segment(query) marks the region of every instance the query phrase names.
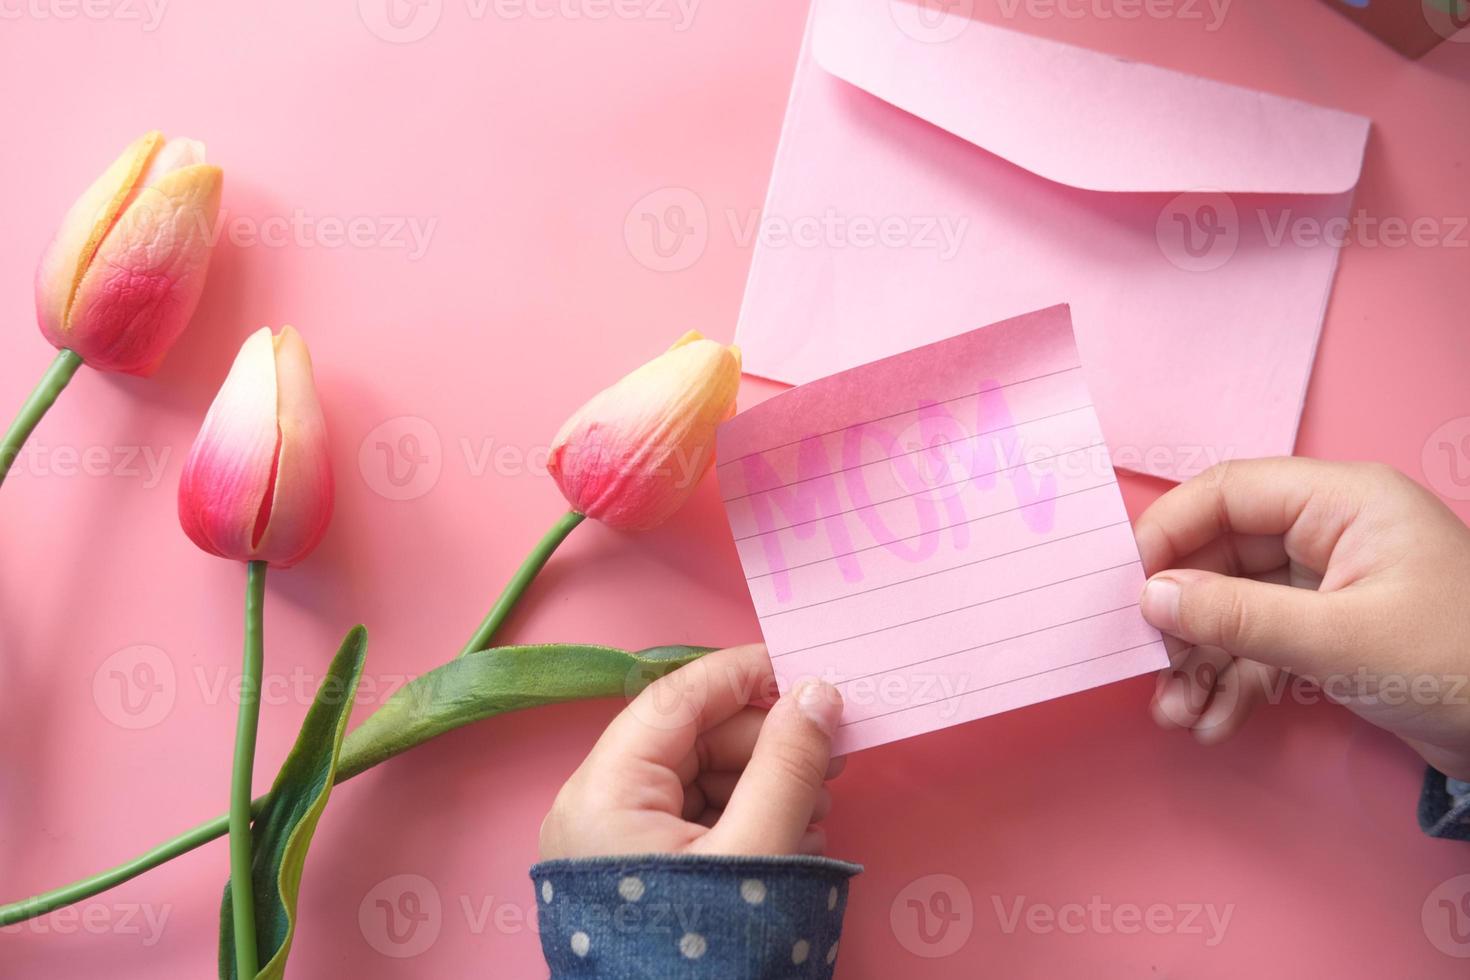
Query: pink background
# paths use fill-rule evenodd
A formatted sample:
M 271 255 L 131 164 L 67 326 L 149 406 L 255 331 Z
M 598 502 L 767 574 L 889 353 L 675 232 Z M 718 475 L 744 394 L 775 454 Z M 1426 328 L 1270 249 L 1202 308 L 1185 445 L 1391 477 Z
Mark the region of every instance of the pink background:
M 30 283 L 36 257 L 69 202 L 131 137 L 150 127 L 203 138 L 226 171 L 227 231 L 198 318 L 157 377 L 147 381 L 81 374 L 0 493 L 0 898 L 14 900 L 113 864 L 224 808 L 235 705 L 219 686 L 237 671 L 243 571 L 197 551 L 177 528 L 173 500 L 181 460 L 238 343 L 255 326 L 293 322 L 311 344 L 335 445 L 339 514 L 320 552 L 268 585 L 267 693 L 256 782 L 269 783 L 339 636 L 361 618 L 373 632 L 366 684 L 391 687 L 457 651 L 528 545 L 563 508 L 533 455 L 583 397 L 693 326 L 725 339 L 732 333 L 751 245 L 737 233 L 761 203 L 806 10 L 785 0 L 703 0 L 687 24 L 674 4 L 425 0 L 421 40 L 390 44 L 381 0 L 234 4 L 173 0 L 157 25 L 132 1 L 31 0 L 0 6 L 0 88 L 5 91 L 0 254 L 0 402 L 17 405 L 52 355 L 34 327 Z M 1421 913 L 1436 886 L 1470 870 L 1470 848 L 1423 838 L 1412 820 L 1420 770 L 1411 752 L 1337 708 L 1294 705 L 1270 709 L 1231 745 L 1208 751 L 1152 727 L 1142 679 L 859 755 L 837 786 L 830 852 L 869 866 L 854 890 L 838 974 L 850 977 L 1072 974 L 1104 976 L 1463 975 L 1465 962 L 1445 956 L 1450 923 Z M 361 777 L 334 795 L 307 866 L 294 977 L 542 976 L 527 880 L 541 814 L 617 703 L 555 708 L 478 725 Z M 1096 17 L 1140 8 L 1111 0 L 1057 6 L 980 0 L 977 17 L 1362 113 L 1376 120 L 1357 204 L 1371 216 L 1447 220 L 1470 213 L 1470 43 L 1446 43 L 1417 63 L 1403 59 L 1316 0 L 1235 0 L 1216 31 L 1198 17 Z M 1390 461 L 1449 496 L 1469 497 L 1470 249 L 1358 243 L 1344 250 L 1298 448 L 1305 454 Z M 634 539 L 588 526 L 561 553 L 504 639 L 729 644 L 756 636 L 754 617 L 712 480 L 668 527 Z M 200 977 L 212 973 L 226 852 L 220 841 L 72 911 L 0 932 L 0 976 Z M 1003 930 L 1016 899 L 1057 908 L 1098 903 L 1233 908 L 1222 942 L 1203 932 Z M 637 213 L 690 199 L 704 250 L 684 268 L 660 272 Z M 359 906 L 410 887 L 438 914 L 397 947 Z M 924 946 L 905 900 L 944 888 L 961 916 L 938 946 Z M 123 713 L 113 678 L 151 665 L 159 689 L 141 717 Z M 377 443 L 413 448 L 428 459 L 401 490 L 388 481 Z M 403 217 L 436 222 L 423 255 L 394 244 Z M 1163 486 L 1124 476 L 1134 513 Z M 49 451 L 95 449 L 85 473 Z M 125 447 L 167 459 L 154 481 Z M 355 246 L 330 224 L 364 217 Z M 746 404 L 773 390 L 750 382 Z

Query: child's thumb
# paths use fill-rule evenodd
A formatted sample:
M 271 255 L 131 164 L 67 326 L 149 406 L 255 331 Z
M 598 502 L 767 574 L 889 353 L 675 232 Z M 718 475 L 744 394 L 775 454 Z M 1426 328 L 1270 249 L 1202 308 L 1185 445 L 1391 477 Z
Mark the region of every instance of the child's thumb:
M 1175 569 L 1158 573 L 1147 581 L 1140 601 L 1144 619 L 1161 631 L 1194 645 L 1219 647 L 1234 655 L 1306 674 L 1332 669 L 1329 659 L 1347 652 L 1335 649 L 1333 638 L 1343 635 L 1342 611 L 1329 595 L 1310 590 L 1191 569 Z
M 716 826 L 706 836 L 703 843 L 715 853 L 734 854 L 783 855 L 800 852 L 829 766 L 832 736 L 836 733 L 843 707 L 840 691 L 828 684 L 813 680 L 803 683 L 778 701 L 765 718 L 750 760 Z

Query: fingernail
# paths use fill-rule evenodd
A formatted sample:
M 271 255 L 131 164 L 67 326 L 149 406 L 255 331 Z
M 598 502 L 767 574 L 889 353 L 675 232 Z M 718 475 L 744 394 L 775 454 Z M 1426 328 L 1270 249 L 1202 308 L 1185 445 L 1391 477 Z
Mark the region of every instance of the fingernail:
M 1181 590 L 1179 583 L 1167 577 L 1157 576 L 1147 581 L 1141 597 L 1141 610 L 1145 619 L 1158 629 L 1167 632 L 1177 632 L 1179 621 L 1179 613 Z
M 813 680 L 801 684 L 795 692 L 795 699 L 798 710 L 829 737 L 835 734 L 842 714 L 842 702 L 840 693 L 831 685 L 819 680 Z

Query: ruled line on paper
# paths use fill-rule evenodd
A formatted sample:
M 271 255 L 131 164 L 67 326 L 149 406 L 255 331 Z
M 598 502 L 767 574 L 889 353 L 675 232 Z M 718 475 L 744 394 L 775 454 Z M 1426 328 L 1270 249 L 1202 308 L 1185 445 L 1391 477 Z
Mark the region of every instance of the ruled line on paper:
M 717 473 L 736 548 L 783 694 L 802 676 L 824 676 L 846 691 L 849 716 L 834 738 L 834 752 L 845 754 L 1167 667 L 1163 640 L 1138 612 L 1144 574 L 1065 307 L 1058 306 L 990 325 L 788 390 L 720 426 Z M 904 687 L 923 677 L 939 683 L 900 699 L 863 700 L 867 685 Z
M 795 528 L 886 504 L 912 499 L 916 494 L 929 493 L 962 485 L 969 482 L 1087 451 L 1101 448 L 1106 444 L 1100 441 L 1049 455 L 1028 460 L 1009 466 L 967 475 L 951 482 L 926 486 L 922 490 L 871 502 L 860 507 L 854 507 L 783 526 L 735 537 L 736 542 L 758 538 L 765 535 Z M 806 479 L 811 480 L 824 479 L 839 473 L 885 462 L 894 457 L 889 457 Z M 727 503 L 786 488 L 802 481 L 724 499 Z
M 917 448 L 827 471 L 823 473 L 722 498 L 727 503 L 785 489 L 805 483 L 830 478 L 840 474 L 901 459 L 918 453 L 935 450 L 934 446 L 922 446 Z M 945 449 L 1014 429 L 1095 408 L 1089 403 L 1035 418 L 973 433 L 958 441 L 944 444 Z M 1026 461 L 1005 468 L 969 475 L 968 480 L 1014 469 L 1103 445 L 1101 442 Z M 851 426 L 809 438 L 815 439 L 839 433 L 844 433 L 860 426 Z M 961 480 L 955 483 L 926 487 L 922 492 L 928 492 L 967 481 Z M 761 450 L 741 458 L 763 454 L 773 450 Z M 905 497 L 895 497 L 890 500 L 899 500 Z
M 837 644 L 938 618 L 1018 596 L 1044 590 L 1055 586 L 1136 565 L 1141 565 L 1141 560 L 1135 559 L 1130 561 L 1057 580 L 1045 584 L 941 611 L 937 613 L 859 633 L 777 653 L 770 654 L 772 660 L 790 655 Z
M 800 606 L 791 607 L 770 611 L 762 615 L 767 619 L 887 589 L 951 572 L 968 568 L 991 561 L 1012 556 L 1049 545 L 1128 524 L 1129 520 L 1125 519 L 1075 533 L 1052 538 L 1010 551 L 984 557 L 952 566 L 919 574 L 905 579 L 855 591 L 846 592 L 841 595 Z
M 1138 601 L 1125 605 L 1043 627 L 1031 630 L 927 658 L 905 662 L 900 669 L 905 669 L 939 661 L 994 646 L 1099 618 L 1139 606 Z M 863 675 L 845 678 L 833 682 L 834 686 L 840 687 L 845 684 L 855 683 L 873 677 L 886 675 L 896 671 L 890 668 Z
M 1114 481 L 1070 491 L 1017 506 L 907 536 L 898 537 L 812 561 L 789 565 L 782 568 L 746 576 L 748 582 L 758 579 L 786 573 L 802 568 L 817 565 L 869 551 L 890 546 L 895 543 L 919 540 L 929 535 L 941 533 L 959 526 L 973 524 L 988 519 L 1052 503 L 1057 500 L 1087 492 L 1117 486 Z
M 963 691 L 956 694 L 868 716 L 839 724 L 839 729 L 852 727 L 894 715 L 921 709 L 970 695 L 1036 678 L 1086 664 L 1096 662 L 1153 645 L 1163 645 L 1162 639 L 1158 639 L 1050 668 L 1030 674 Z M 884 673 L 894 673 L 898 671 L 888 671 Z
M 916 407 L 865 420 L 857 421 L 829 430 L 795 439 L 759 450 L 751 451 L 732 459 L 718 462 L 715 469 L 731 465 L 750 457 L 761 455 L 798 444 L 809 438 L 820 439 L 852 428 L 889 420 L 920 411 Z M 934 406 L 944 405 L 1055 376 L 1082 369 L 1079 363 L 1069 367 L 1051 371 L 1031 377 L 969 392 L 929 403 Z

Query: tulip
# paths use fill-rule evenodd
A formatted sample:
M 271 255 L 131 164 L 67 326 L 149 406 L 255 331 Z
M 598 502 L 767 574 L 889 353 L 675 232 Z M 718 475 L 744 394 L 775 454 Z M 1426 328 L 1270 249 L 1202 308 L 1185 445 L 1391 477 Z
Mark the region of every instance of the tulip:
M 309 352 L 298 333 L 288 325 L 275 335 L 266 327 L 247 337 L 209 412 L 185 463 L 179 490 L 179 518 L 188 537 L 205 552 L 247 563 L 245 643 L 229 812 L 231 891 L 237 977 L 256 977 L 258 961 L 252 872 L 251 779 L 258 726 L 263 658 L 262 631 L 265 569 L 269 566 L 287 567 L 303 559 L 319 542 L 331 517 L 333 493 L 324 422 L 314 386 Z
M 314 549 L 324 534 L 332 513 L 333 489 L 324 422 L 314 386 L 309 353 L 299 334 L 289 326 L 273 337 L 269 328 L 259 329 L 245 341 L 206 418 L 185 463 L 179 490 L 179 514 L 185 532 L 195 544 L 209 553 L 239 561 L 261 561 L 279 567 L 293 566 Z
M 152 373 L 188 323 L 198 303 L 206 275 L 220 199 L 222 170 L 205 162 L 204 144 L 181 136 L 167 140 L 156 130 L 135 140 L 71 208 L 38 265 L 35 287 L 38 321 L 43 334 L 59 350 L 71 350 L 92 368 L 145 376 Z
M 136 140 L 73 205 L 40 261 L 35 280 L 37 314 L 41 332 L 60 352 L 0 440 L 0 483 L 5 477 L 29 436 L 84 362 L 100 370 L 148 376 L 157 366 L 192 317 L 203 288 L 219 205 L 222 176 L 220 168 L 204 163 L 204 144 L 185 138 L 166 139 L 155 131 Z
M 685 503 L 713 461 L 716 426 L 733 415 L 741 370 L 739 349 L 720 345 L 691 330 L 664 353 L 593 397 L 562 426 L 552 443 L 547 467 L 574 511 L 620 530 L 646 530 L 664 522 Z
M 713 462 L 716 427 L 734 413 L 741 372 L 739 348 L 723 346 L 691 330 L 664 353 L 593 397 L 568 419 L 552 441 L 547 467 L 571 508 L 529 553 L 460 655 L 482 651 L 556 548 L 587 516 L 620 530 L 644 530 L 664 522 L 686 502 Z

